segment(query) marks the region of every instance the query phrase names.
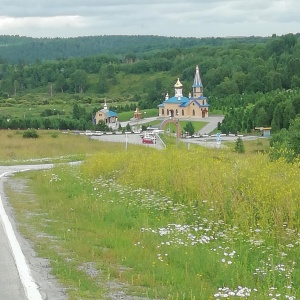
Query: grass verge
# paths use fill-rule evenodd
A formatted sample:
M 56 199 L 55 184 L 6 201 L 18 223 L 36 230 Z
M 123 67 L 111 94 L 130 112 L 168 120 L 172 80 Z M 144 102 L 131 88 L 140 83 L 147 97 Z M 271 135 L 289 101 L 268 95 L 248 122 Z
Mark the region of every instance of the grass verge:
M 60 166 L 50 170 L 16 175 L 28 179 L 30 190 L 36 195 L 32 201 L 22 201 L 10 191 L 11 199 L 23 228 L 32 228 L 46 238 L 42 246 L 34 233 L 31 237 L 40 254 L 50 257 L 55 275 L 68 287 L 71 299 L 97 299 L 110 296 L 112 283 L 127 294 L 152 299 L 234 299 L 238 298 L 257 299 L 297 299 L 300 295 L 300 289 L 295 279 L 299 276 L 299 211 L 298 196 L 300 192 L 298 185 L 299 166 L 279 161 L 270 163 L 266 155 L 238 155 L 230 151 L 192 147 L 183 157 L 181 148 L 171 147 L 163 151 L 142 147 L 136 147 L 129 151 L 112 151 L 106 149 L 89 158 L 80 166 Z

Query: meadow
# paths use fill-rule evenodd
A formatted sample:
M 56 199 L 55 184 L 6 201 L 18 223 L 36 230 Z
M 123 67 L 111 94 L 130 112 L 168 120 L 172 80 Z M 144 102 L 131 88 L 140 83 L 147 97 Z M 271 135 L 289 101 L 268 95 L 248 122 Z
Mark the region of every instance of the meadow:
M 0 130 L 0 139 L 1 143 L 0 150 L 0 164 L 3 165 L 29 164 L 46 163 L 53 163 L 77 161 L 83 160 L 90 155 L 94 154 L 107 147 L 110 149 L 120 147 L 120 145 L 107 143 L 102 144 L 85 136 L 63 133 L 61 131 L 51 130 L 37 130 L 39 137 L 35 139 L 24 139 L 22 130 L 18 131 L 14 130 Z
M 299 258 L 300 227 L 299 216 L 299 163 L 289 164 L 283 161 L 270 162 L 267 155 L 254 153 L 238 154 L 228 149 L 206 149 L 192 144 L 189 151 L 183 146 L 171 146 L 159 151 L 151 148 L 132 145 L 128 151 L 113 144 L 98 143 L 99 147 L 96 152 L 85 156 L 84 162 L 78 166 L 60 165 L 51 170 L 15 174 L 6 188 L 22 231 L 34 244 L 39 255 L 50 258 L 53 273 L 68 289 L 69 299 L 113 299 L 119 295 L 125 299 L 241 299 L 300 299 L 300 287 L 297 281 L 300 275 Z M 19 192 L 13 189 L 14 181 L 24 182 L 25 191 Z M 92 141 L 79 137 L 84 145 Z

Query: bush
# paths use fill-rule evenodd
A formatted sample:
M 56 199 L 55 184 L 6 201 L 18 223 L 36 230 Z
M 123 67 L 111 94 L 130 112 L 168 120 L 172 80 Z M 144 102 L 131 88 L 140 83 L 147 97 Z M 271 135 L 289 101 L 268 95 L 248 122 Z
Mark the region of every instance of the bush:
M 236 141 L 235 148 L 235 152 L 240 153 L 245 153 L 245 149 L 243 141 L 239 136 L 238 139 Z
M 52 133 L 51 134 L 52 139 L 53 138 L 57 138 L 58 136 L 58 132 L 54 132 Z
M 39 136 L 36 130 L 34 129 L 30 129 L 26 130 L 23 134 L 23 138 L 38 138 Z

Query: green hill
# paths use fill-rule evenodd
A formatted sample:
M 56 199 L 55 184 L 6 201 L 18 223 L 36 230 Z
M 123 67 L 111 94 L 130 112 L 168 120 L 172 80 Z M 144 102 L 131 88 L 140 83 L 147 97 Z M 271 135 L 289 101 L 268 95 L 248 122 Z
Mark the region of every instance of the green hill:
M 36 39 L 21 37 L 2 37 L 1 55 L 10 47 L 22 47 L 26 49 L 25 45 L 35 45 L 40 42 L 48 52 L 59 53 L 56 50 L 65 43 L 73 51 L 79 51 L 76 43 L 86 41 L 87 46 L 91 41 L 102 43 L 105 54 L 50 60 L 38 60 L 33 63 L 20 61 L 15 65 L 4 60 L 0 65 L 0 116 L 3 120 L 26 115 L 56 118 L 72 118 L 73 104 L 81 105 L 86 113 L 85 122 L 90 122 L 92 113 L 102 106 L 105 98 L 110 108 L 118 112 L 134 110 L 137 105 L 140 109 L 156 108 L 164 99 L 167 91 L 171 96 L 178 76 L 183 84 L 184 95 L 188 95 L 191 90 L 196 65 L 199 65 L 205 94 L 211 106 L 210 111 L 226 114 L 220 130 L 225 133 L 232 132 L 248 132 L 257 126 L 271 126 L 274 132 L 289 128 L 290 123 L 300 112 L 300 97 L 299 93 L 300 81 L 300 44 L 298 35 L 289 34 L 267 38 L 230 38 L 187 39 L 149 36 L 125 36 L 89 37 L 74 39 Z M 109 50 L 114 46 L 118 56 Z M 131 47 L 135 47 L 136 53 L 129 53 Z M 197 46 L 198 42 L 205 45 Z M 52 47 L 56 42 L 57 48 Z
M 132 57 L 141 57 L 146 53 L 161 51 L 177 48 L 189 48 L 197 46 L 220 46 L 233 43 L 263 43 L 269 39 L 264 37 L 224 38 L 197 38 L 191 37 L 187 38 L 156 36 L 131 36 L 115 35 L 93 36 L 70 38 L 35 38 L 19 36 L 18 35 L 12 36 L 2 35 L 0 38 L 0 60 L 12 63 L 20 63 L 18 62 L 32 63 L 38 60 L 40 61 L 81 57 L 85 57 L 89 56 L 109 53 L 123 58 L 127 55 L 129 59 Z

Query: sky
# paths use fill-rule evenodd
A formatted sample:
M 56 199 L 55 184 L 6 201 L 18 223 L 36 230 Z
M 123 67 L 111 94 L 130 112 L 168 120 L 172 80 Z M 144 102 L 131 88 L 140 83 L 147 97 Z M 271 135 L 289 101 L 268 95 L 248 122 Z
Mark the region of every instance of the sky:
M 299 16 L 300 6 L 300 0 L 172 0 L 57 0 L 0 0 L 0 35 L 16 35 L 32 37 L 68 37 L 110 35 L 153 35 L 177 37 L 217 37 L 240 36 L 269 36 L 273 34 L 280 35 L 300 32 L 300 20 Z

